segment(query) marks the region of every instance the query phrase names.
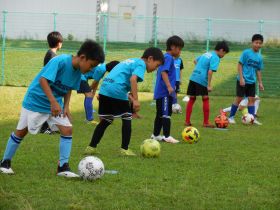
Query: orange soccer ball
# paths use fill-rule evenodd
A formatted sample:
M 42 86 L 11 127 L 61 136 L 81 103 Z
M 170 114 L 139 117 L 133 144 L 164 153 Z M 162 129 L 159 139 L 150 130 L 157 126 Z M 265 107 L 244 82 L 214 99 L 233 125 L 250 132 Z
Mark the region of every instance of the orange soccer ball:
M 226 115 L 222 114 L 220 115 L 218 115 L 215 119 L 215 123 L 218 128 L 224 128 L 228 127 L 229 123 L 228 118 L 227 119 Z

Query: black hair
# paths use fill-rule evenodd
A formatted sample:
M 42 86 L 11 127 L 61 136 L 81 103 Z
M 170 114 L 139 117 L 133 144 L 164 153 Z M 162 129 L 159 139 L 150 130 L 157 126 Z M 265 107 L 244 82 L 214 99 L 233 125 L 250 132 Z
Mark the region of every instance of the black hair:
M 173 35 L 175 36 L 172 36 L 167 39 L 166 46 L 167 48 L 166 49 L 167 51 L 171 50 L 171 46 L 173 46 L 183 48 L 184 46 L 184 42 L 179 36 Z
M 61 32 L 55 31 L 51 32 L 50 32 L 47 37 L 47 41 L 50 48 L 54 48 L 58 46 L 58 44 L 63 42 L 63 38 L 61 34 L 59 33 Z
M 260 40 L 262 43 L 264 39 L 262 35 L 260 34 L 254 34 L 252 37 L 252 42 L 257 41 L 255 40 Z
M 106 64 L 106 71 L 110 72 L 116 65 L 120 63 L 119 61 L 112 61 Z
M 151 48 L 147 48 L 144 52 L 142 56 L 142 58 L 148 59 L 148 57 L 152 56 L 155 61 L 160 61 L 163 65 L 164 61 L 164 56 L 161 50 L 161 49 L 154 47 L 149 47 Z
M 95 60 L 99 62 L 99 63 L 103 63 L 105 59 L 104 51 L 103 50 L 101 46 L 96 42 L 88 39 L 82 44 L 77 54 L 79 56 L 83 54 L 84 56 L 85 54 L 86 59 Z
M 221 49 L 223 49 L 223 52 L 224 50 L 227 54 L 229 51 L 229 47 L 226 41 L 220 41 L 219 43 L 218 41 L 215 47 L 215 50 L 218 51 Z

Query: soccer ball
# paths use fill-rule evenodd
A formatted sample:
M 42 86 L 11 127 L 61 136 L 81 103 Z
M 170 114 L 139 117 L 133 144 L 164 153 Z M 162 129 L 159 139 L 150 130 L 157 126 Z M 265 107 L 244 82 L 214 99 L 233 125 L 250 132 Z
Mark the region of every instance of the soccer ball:
M 182 109 L 180 105 L 181 104 L 173 104 L 172 107 L 172 112 L 178 114 L 178 113 L 182 113 Z
M 140 147 L 140 151 L 142 156 L 145 157 L 158 157 L 160 154 L 161 148 L 160 143 L 156 140 L 151 139 L 148 139 L 144 140 Z
M 246 125 L 250 124 L 253 124 L 254 122 L 254 116 L 253 115 L 248 113 L 248 114 L 243 115 L 241 119 L 243 124 L 248 124 Z
M 194 127 L 190 126 L 185 128 L 184 129 L 182 132 L 182 139 L 186 142 L 190 144 L 197 143 L 199 140 L 200 136 L 199 131 Z
M 103 162 L 98 158 L 93 156 L 87 156 L 81 160 L 78 166 L 78 171 L 81 178 L 85 180 L 95 180 L 101 178 L 104 174 L 105 171 Z
M 228 118 L 224 115 L 220 114 L 222 115 L 218 115 L 215 119 L 215 123 L 218 128 L 224 128 L 228 127 L 229 123 Z

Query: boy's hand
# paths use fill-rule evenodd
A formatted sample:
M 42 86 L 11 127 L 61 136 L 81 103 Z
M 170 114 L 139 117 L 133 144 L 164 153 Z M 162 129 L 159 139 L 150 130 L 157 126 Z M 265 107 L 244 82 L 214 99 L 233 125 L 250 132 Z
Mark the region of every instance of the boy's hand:
M 174 91 L 174 89 L 170 86 L 167 88 L 168 90 L 170 96 Z
M 63 117 L 66 117 L 66 115 L 71 123 L 72 121 L 72 116 L 71 116 L 69 107 L 64 107 Z
M 244 78 L 240 78 L 240 86 L 244 87 L 245 86 L 245 82 Z
M 133 110 L 136 112 L 140 111 L 140 102 L 137 100 L 133 100 Z
M 60 106 L 57 101 L 55 101 L 51 103 L 51 110 L 52 116 L 56 116 L 55 117 L 60 115 L 62 111 Z
M 260 91 L 264 91 L 264 87 L 262 83 L 259 83 L 259 89 Z
M 207 86 L 208 93 L 209 92 L 211 92 L 213 90 L 211 86 Z

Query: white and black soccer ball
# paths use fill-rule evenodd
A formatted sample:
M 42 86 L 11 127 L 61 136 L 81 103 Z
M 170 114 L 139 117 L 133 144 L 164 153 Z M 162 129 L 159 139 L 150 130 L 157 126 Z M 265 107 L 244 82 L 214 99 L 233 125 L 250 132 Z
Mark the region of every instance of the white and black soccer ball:
M 87 156 L 81 160 L 78 166 L 78 171 L 81 178 L 85 180 L 95 180 L 101 178 L 104 174 L 105 170 L 103 162 L 98 158 L 94 156 Z
M 173 104 L 172 107 L 172 112 L 178 114 L 178 113 L 182 113 L 182 109 L 180 105 L 181 104 Z
M 243 115 L 241 119 L 243 124 L 249 125 L 247 124 L 253 124 L 255 119 L 254 120 L 254 116 L 252 114 L 246 113 L 248 114 Z

